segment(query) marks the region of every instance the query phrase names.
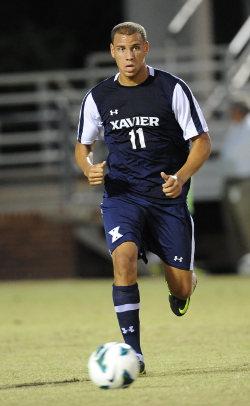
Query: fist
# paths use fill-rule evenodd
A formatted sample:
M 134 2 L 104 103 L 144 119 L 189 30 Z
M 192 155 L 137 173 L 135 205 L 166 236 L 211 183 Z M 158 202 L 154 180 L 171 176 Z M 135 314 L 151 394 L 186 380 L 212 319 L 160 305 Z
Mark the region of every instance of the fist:
M 180 194 L 182 190 L 182 186 L 180 182 L 176 176 L 168 175 L 163 172 L 161 172 L 161 176 L 165 181 L 166 182 L 162 184 L 162 189 L 164 194 L 169 197 L 172 198 L 176 198 Z
M 88 178 L 90 185 L 99 185 L 103 183 L 104 175 L 104 168 L 106 165 L 106 161 L 101 162 L 103 163 L 99 163 L 95 165 L 91 165 L 90 169 L 88 173 Z

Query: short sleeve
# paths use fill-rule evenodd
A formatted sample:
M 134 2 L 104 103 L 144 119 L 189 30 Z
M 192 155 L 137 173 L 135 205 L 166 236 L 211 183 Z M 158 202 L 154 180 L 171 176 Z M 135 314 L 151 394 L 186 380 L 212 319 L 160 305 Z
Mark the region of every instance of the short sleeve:
M 173 94 L 172 103 L 172 107 L 175 117 L 183 131 L 183 136 L 185 140 L 189 139 L 196 136 L 208 131 L 208 127 L 202 112 L 198 103 L 188 86 L 183 81 L 179 80 L 175 87 Z
M 98 111 L 97 107 L 92 95 L 91 90 L 83 100 L 81 107 L 79 118 L 78 130 L 78 134 L 77 139 L 80 143 L 88 145 L 92 144 L 94 141 L 99 140 L 104 138 L 104 131 L 100 115 Z

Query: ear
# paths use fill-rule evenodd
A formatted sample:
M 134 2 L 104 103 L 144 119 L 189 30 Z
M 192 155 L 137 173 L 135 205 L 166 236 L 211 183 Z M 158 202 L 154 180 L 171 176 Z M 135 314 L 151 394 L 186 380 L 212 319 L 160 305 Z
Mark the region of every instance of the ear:
M 111 42 L 110 47 L 111 56 L 114 58 L 115 58 L 114 51 L 114 46 Z
M 148 55 L 149 47 L 149 42 L 147 41 L 144 45 L 144 50 L 145 56 Z

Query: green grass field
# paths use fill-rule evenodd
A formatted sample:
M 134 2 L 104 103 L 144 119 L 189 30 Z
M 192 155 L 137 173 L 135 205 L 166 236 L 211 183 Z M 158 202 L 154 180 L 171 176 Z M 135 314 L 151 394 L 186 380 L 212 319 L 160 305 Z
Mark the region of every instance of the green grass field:
M 118 327 L 111 297 L 111 280 L 82 280 L 2 282 L 0 286 L 0 406 L 7 406 L 81 406 L 113 406 L 117 405 L 136 406 L 140 405 L 163 406 L 244 406 L 250 404 L 250 324 L 249 279 L 237 276 L 226 276 L 222 277 L 201 275 L 187 314 L 179 319 L 169 309 L 167 290 L 163 278 L 159 276 L 139 279 L 141 298 L 141 324 L 142 346 L 146 361 L 147 375 L 136 380 L 130 388 L 104 391 L 94 386 L 89 380 L 87 372 L 87 362 L 92 351 L 105 342 L 122 340 Z

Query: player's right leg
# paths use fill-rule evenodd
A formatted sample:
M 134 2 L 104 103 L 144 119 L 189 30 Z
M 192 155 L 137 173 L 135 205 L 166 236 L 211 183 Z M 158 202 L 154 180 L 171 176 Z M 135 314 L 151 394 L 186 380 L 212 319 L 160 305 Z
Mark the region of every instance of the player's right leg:
M 127 286 L 134 285 L 137 280 L 137 268 L 138 252 L 138 248 L 133 241 L 126 241 L 121 244 L 112 252 L 112 256 L 114 272 L 114 284 L 117 286 Z
M 140 301 L 139 289 L 137 282 L 137 271 L 138 249 L 141 243 L 141 238 L 144 220 L 143 212 L 140 207 L 125 199 L 109 198 L 104 200 L 102 206 L 102 210 L 105 230 L 107 243 L 112 256 L 114 270 L 113 301 L 119 325 L 125 342 L 134 348 L 140 361 L 141 373 L 145 371 L 145 366 L 140 344 L 140 321 L 139 317 Z
M 131 241 L 127 241 L 118 246 L 113 252 L 112 255 L 114 270 L 113 299 L 115 309 L 118 321 L 125 343 L 129 344 L 136 352 L 140 363 L 140 374 L 146 374 L 144 360 L 140 344 L 140 321 L 139 317 L 140 301 L 140 296 L 137 282 L 137 271 L 138 249 L 135 243 Z

